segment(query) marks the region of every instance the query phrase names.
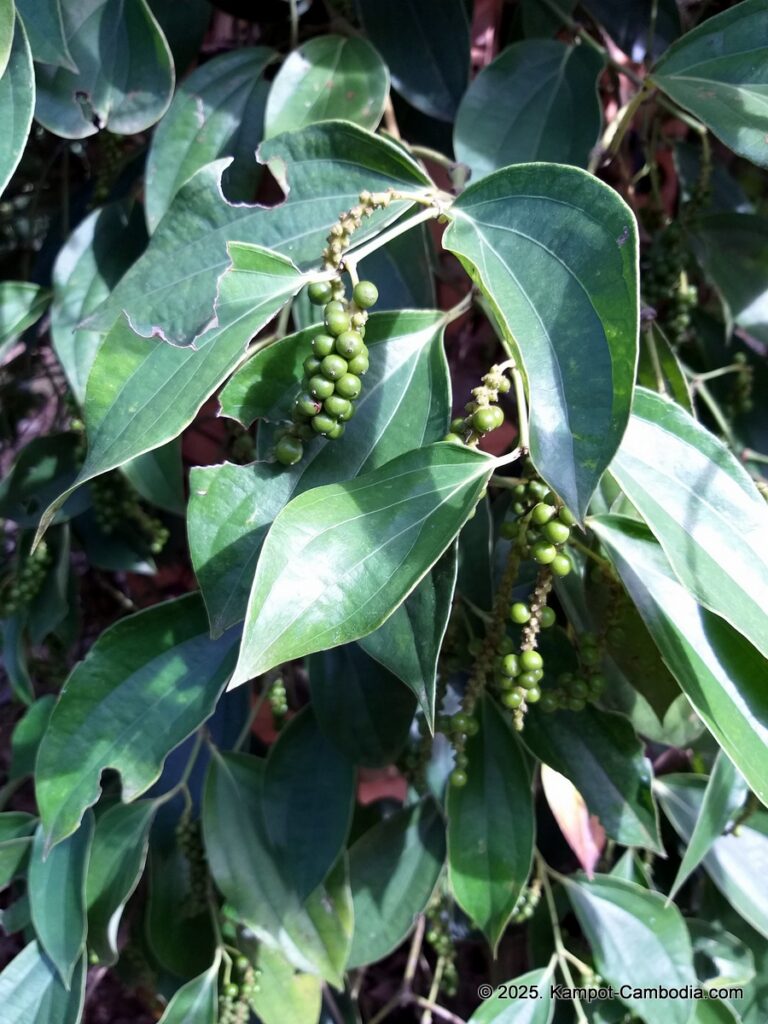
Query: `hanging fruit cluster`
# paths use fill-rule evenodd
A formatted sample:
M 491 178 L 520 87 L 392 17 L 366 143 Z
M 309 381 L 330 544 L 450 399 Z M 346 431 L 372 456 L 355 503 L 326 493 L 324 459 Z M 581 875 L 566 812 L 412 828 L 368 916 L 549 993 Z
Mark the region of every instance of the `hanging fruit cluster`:
M 340 438 L 355 411 L 355 403 L 362 391 L 362 378 L 369 369 L 369 352 L 364 340 L 368 311 L 378 301 L 378 290 L 371 281 L 357 281 L 353 286 L 351 299 L 347 299 L 342 273 L 343 257 L 353 234 L 374 211 L 389 204 L 392 193 L 361 192 L 358 204 L 341 216 L 331 229 L 323 255 L 325 270 L 334 274 L 333 279 L 314 282 L 308 286 L 308 297 L 313 304 L 323 306 L 323 328 L 312 338 L 312 351 L 305 360 L 301 390 L 292 408 L 292 424 L 283 430 L 276 443 L 275 459 L 285 466 L 295 465 L 303 457 L 304 443 L 319 435 L 332 440 Z
M 29 606 L 39 592 L 52 561 L 52 555 L 44 540 L 35 551 L 20 559 L 20 563 L 15 573 L 9 573 L 0 584 L 0 619 L 10 617 L 20 610 Z
M 176 825 L 175 833 L 178 846 L 187 863 L 188 873 L 188 888 L 183 911 L 185 917 L 193 918 L 205 911 L 208 905 L 208 870 L 200 824 L 191 818 L 190 809 L 185 809 Z
M 219 999 L 219 1010 L 217 1024 L 248 1024 L 251 1018 L 251 1003 L 260 990 L 259 982 L 260 972 L 253 967 L 247 957 L 241 956 L 236 959 L 234 966 L 239 978 L 238 982 L 230 978 L 223 986 Z
M 504 366 L 494 365 L 482 379 L 482 384 L 472 391 L 473 399 L 465 405 L 465 416 L 456 418 L 451 422 L 450 430 L 443 440 L 475 446 L 483 436 L 501 426 L 504 421 L 504 413 L 497 403 L 500 395 L 510 392 L 510 380 L 504 374 Z
M 95 478 L 89 484 L 95 517 L 102 531 L 108 535 L 128 524 L 134 524 L 146 538 L 151 553 L 158 554 L 164 549 L 169 537 L 169 532 L 161 520 L 147 513 L 140 502 L 138 494 L 121 472 L 114 471 Z

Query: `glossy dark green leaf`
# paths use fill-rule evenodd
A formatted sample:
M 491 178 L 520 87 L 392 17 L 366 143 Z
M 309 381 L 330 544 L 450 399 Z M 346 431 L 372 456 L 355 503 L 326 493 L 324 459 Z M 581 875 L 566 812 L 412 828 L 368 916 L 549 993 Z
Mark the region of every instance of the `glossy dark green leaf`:
M 160 447 L 147 452 L 123 464 L 121 470 L 141 497 L 155 507 L 179 515 L 184 515 L 186 508 L 184 472 L 181 438 L 175 438 Z
M 117 622 L 103 633 L 66 682 L 37 756 L 36 794 L 49 843 L 57 843 L 75 830 L 85 810 L 98 799 L 101 772 L 110 766 L 121 773 L 123 800 L 130 801 L 142 794 L 159 777 L 165 757 L 209 716 L 231 668 L 236 635 L 226 634 L 215 642 L 209 639 L 204 608 L 198 594 L 191 594 L 144 610 Z M 115 721 L 122 723 L 119 732 L 114 729 Z
M 9 771 L 9 780 L 18 779 L 33 773 L 38 747 L 49 722 L 56 698 L 50 694 L 36 700 L 27 710 L 14 728 L 11 741 L 11 763 Z
M 0 151 L 0 196 L 3 193 L 23 153 L 31 125 L 35 104 L 35 79 L 30 48 L 21 19 L 16 17 L 14 35 L 7 66 L 0 80 L 0 122 L 4 127 Z
M 62 9 L 65 44 L 77 71 L 48 65 L 38 65 L 36 118 L 42 125 L 63 138 L 83 139 L 106 127 L 115 134 L 131 135 L 145 130 L 158 121 L 170 103 L 174 82 L 173 62 L 168 45 L 145 0 L 67 0 Z
M 452 546 L 406 599 L 377 630 L 360 639 L 359 643 L 363 650 L 409 686 L 416 696 L 431 729 L 434 725 L 438 659 L 452 609 L 457 570 L 456 547 Z
M 493 700 L 487 696 L 480 703 L 476 713 L 480 730 L 466 742 L 468 784 L 462 787 L 450 786 L 447 801 L 448 835 L 448 864 L 450 885 L 457 902 L 484 934 L 494 952 L 530 873 L 533 856 L 535 827 L 530 776 L 519 743 Z
M 132 804 L 116 804 L 97 818 L 86 881 L 86 898 L 88 929 L 88 945 L 91 957 L 95 956 L 101 964 L 112 965 L 118 958 L 118 930 L 125 905 L 138 884 L 143 871 L 147 853 L 149 832 L 155 811 L 155 804 L 151 801 L 139 801 Z
M 85 411 L 89 447 L 86 458 L 74 485 L 49 506 L 41 521 L 40 534 L 75 487 L 175 438 L 192 420 L 201 406 L 241 359 L 248 341 L 301 285 L 303 279 L 291 261 L 266 250 L 231 243 L 232 269 L 223 276 L 217 302 L 218 314 L 227 325 L 208 333 L 198 346 L 183 348 L 137 335 L 121 317 L 107 335 L 97 353 L 87 385 Z
M 22 527 L 33 527 L 37 525 L 45 508 L 60 494 L 70 487 L 77 474 L 80 461 L 81 436 L 73 432 L 36 437 L 22 449 L 0 483 L 0 516 L 14 521 Z M 83 511 L 89 505 L 88 495 L 82 492 L 71 497 L 57 512 L 53 521 L 62 522 Z
M 69 51 L 64 32 L 62 8 L 62 0 L 16 0 L 16 7 L 24 22 L 27 31 L 34 60 L 40 63 L 54 65 L 76 71 L 76 67 Z
M 720 212 L 703 215 L 697 220 L 691 240 L 694 251 L 705 272 L 714 284 L 723 300 L 728 314 L 733 322 L 764 343 L 768 343 L 768 287 L 766 283 L 768 272 L 768 217 L 750 213 Z
M 177 0 L 148 0 L 150 8 L 167 41 L 172 53 L 177 77 L 187 69 L 193 60 L 197 58 L 213 15 L 214 9 L 209 0 L 186 0 L 181 6 Z
M 46 854 L 46 837 L 42 823 L 36 830 L 31 853 L 28 875 L 28 886 L 32 922 L 40 944 L 55 966 L 65 986 L 70 987 L 74 971 L 84 949 L 87 927 L 85 891 L 87 871 L 94 831 L 93 813 L 87 812 L 78 829 Z
M 192 874 L 189 861 L 177 842 L 167 845 L 159 827 L 157 839 L 151 834 L 146 874 L 148 882 L 148 896 L 143 921 L 144 935 L 152 960 L 165 971 L 176 977 L 191 978 L 205 971 L 215 956 L 216 941 L 211 922 L 210 910 L 192 896 Z
M 735 910 L 764 937 L 768 938 L 768 895 L 765 884 L 765 873 L 768 860 L 768 813 L 762 809 L 753 813 L 736 831 L 721 835 L 712 842 L 702 861 L 703 866 L 714 883 Z M 670 774 L 656 781 L 656 791 L 663 809 L 683 842 L 690 843 L 702 812 L 707 784 L 706 777 Z
M 36 820 L 32 815 L 25 812 L 6 812 L 0 813 L 0 889 L 6 887 L 19 874 L 32 846 L 32 836 L 36 826 Z
M 251 200 L 261 172 L 255 154 L 263 135 L 264 110 L 269 86 L 263 73 L 276 56 L 269 47 L 247 47 L 222 54 L 194 70 L 180 85 L 167 112 L 154 133 L 147 161 L 145 196 L 147 220 L 151 231 L 155 230 L 182 185 L 203 166 L 221 157 L 233 157 L 222 178 L 225 195 L 232 200 Z
M 332 742 L 356 763 L 370 767 L 379 767 L 392 763 L 404 746 L 416 708 L 416 701 L 413 693 L 379 663 L 369 658 L 357 644 L 350 644 L 313 654 L 308 664 L 313 706 L 320 727 Z
M 625 54 L 631 55 L 634 60 L 641 61 L 647 56 L 659 56 L 681 33 L 680 13 L 675 0 L 588 0 L 584 5 L 596 21 L 608 34 Z M 654 27 L 653 40 L 650 39 L 652 22 Z
M 683 857 L 669 894 L 669 899 L 673 900 L 681 887 L 701 862 L 712 845 L 724 832 L 746 800 L 748 789 L 743 779 L 726 755 L 721 750 L 717 756 L 713 769 L 702 798 L 699 814 L 695 827 L 687 839 Z
M 474 180 L 508 165 L 540 160 L 585 167 L 600 133 L 602 112 L 597 92 L 597 79 L 604 67 L 601 56 L 589 46 L 570 46 L 557 40 L 525 40 L 508 47 L 476 76 L 461 101 L 454 126 L 454 145 L 457 159 L 470 166 Z
M 158 1024 L 216 1024 L 218 1017 L 218 978 L 220 961 L 218 955 L 208 970 L 180 987 L 174 994 L 160 1019 Z
M 53 270 L 53 302 L 51 310 L 51 331 L 53 346 L 77 401 L 82 405 L 85 399 L 87 380 L 98 348 L 103 339 L 99 333 L 80 328 L 79 324 L 105 300 L 120 278 L 143 250 L 146 244 L 146 231 L 141 205 L 127 201 L 114 202 L 93 212 L 80 223 L 58 253 Z
M 354 802 L 355 773 L 353 763 L 320 731 L 311 706 L 305 708 L 282 730 L 267 759 L 263 784 L 263 812 L 268 837 L 285 874 L 295 886 L 300 898 L 306 898 L 324 879 L 337 860 L 345 846 Z
M 264 823 L 262 793 L 264 762 L 244 755 L 217 755 L 212 758 L 208 773 L 203 804 L 203 820 L 206 851 L 211 872 L 216 884 L 241 921 L 261 940 L 279 948 L 297 968 L 319 975 L 339 987 L 347 959 L 352 930 L 351 907 L 348 884 L 333 871 L 326 886 L 315 891 L 305 904 L 298 897 L 292 885 L 286 881 L 281 864 L 269 842 Z
M 656 322 L 642 332 L 638 368 L 637 383 L 646 388 L 657 392 L 678 403 L 687 412 L 693 414 L 693 406 L 690 386 L 677 356 L 668 339 Z
M 84 957 L 78 962 L 69 989 L 65 988 L 53 964 L 42 950 L 37 942 L 33 941 L 22 950 L 5 968 L 0 975 L 0 1001 L 3 1024 L 79 1024 L 84 1004 L 86 970 Z
M 768 657 L 768 545 L 768 505 L 743 467 L 719 440 L 677 405 L 651 392 L 638 388 L 629 426 L 610 470 L 659 541 L 677 576 L 699 603 L 722 616 Z
M 355 921 L 352 949 L 348 967 L 357 967 L 380 960 L 397 947 L 406 937 L 431 897 L 445 861 L 445 828 L 436 804 L 431 799 L 405 808 L 368 830 L 350 849 L 349 862 Z
M 390 186 L 421 191 L 430 183 L 419 165 L 399 147 L 346 122 L 327 122 L 270 140 L 259 147 L 259 159 L 270 167 L 287 196 L 285 201 L 272 207 L 231 205 L 222 196 L 220 180 L 227 162 L 219 160 L 201 169 L 179 191 L 160 227 L 155 232 L 145 255 L 128 272 L 105 304 L 94 315 L 88 326 L 107 331 L 123 309 L 135 330 L 146 337 L 158 335 L 178 344 L 189 344 L 202 332 L 212 333 L 212 314 L 217 292 L 217 279 L 229 264 L 227 242 L 253 243 L 283 253 L 303 268 L 319 265 L 326 235 L 341 211 L 356 203 L 361 189 L 381 190 Z M 357 242 L 404 212 L 412 204 L 396 202 L 371 218 L 355 236 Z
M 460 594 L 470 600 L 479 608 L 485 611 L 490 611 L 493 603 L 493 573 L 492 560 L 493 554 L 492 531 L 493 527 L 490 504 L 485 500 L 477 506 L 475 515 L 470 518 L 459 536 L 457 589 Z
M 490 476 L 494 461 L 481 453 L 443 442 L 404 454 L 353 481 L 314 488 L 293 499 L 277 516 L 264 544 L 251 591 L 239 659 L 230 685 L 236 686 L 282 662 L 360 638 L 380 626 L 417 585 L 450 544 L 473 509 Z
M 438 440 L 445 432 L 450 406 L 448 373 L 443 350 L 443 314 L 425 311 L 373 314 L 367 324 L 366 340 L 371 352 L 371 367 L 352 422 L 343 438 L 330 442 L 320 438 L 307 447 L 304 459 L 291 469 L 267 462 L 242 467 L 226 464 L 192 470 L 188 528 L 192 560 L 209 612 L 213 635 L 244 618 L 256 564 L 268 526 L 292 496 L 321 484 L 345 480 L 370 470 L 419 445 Z M 313 332 L 309 328 L 257 353 L 238 370 L 220 394 L 223 412 L 247 424 L 259 416 L 275 421 L 289 418 Z M 272 433 L 262 445 L 264 456 L 271 455 Z
M 766 0 L 743 0 L 702 23 L 687 33 L 665 52 L 652 71 L 651 80 L 670 97 L 705 123 L 723 142 L 740 155 L 762 166 L 768 166 L 768 112 L 765 99 L 768 88 L 768 45 L 763 32 L 768 11 Z
M 658 816 L 651 789 L 652 768 L 634 731 L 624 716 L 589 705 L 581 713 L 559 710 L 551 715 L 535 710 L 527 719 L 523 739 L 534 755 L 572 782 L 583 798 L 590 812 L 597 816 L 608 836 L 624 846 L 642 847 L 663 854 L 658 828 Z
M 0 0 L 0 78 L 3 74 L 7 65 L 12 45 L 14 32 L 15 14 L 15 9 L 13 0 Z
M 482 1003 L 469 1020 L 469 1024 L 551 1024 L 555 1010 L 555 1004 L 551 994 L 551 986 L 553 979 L 553 965 L 545 969 L 532 970 L 500 986 L 500 990 Z
M 389 69 L 394 87 L 416 108 L 426 114 L 447 121 L 451 120 L 468 83 L 470 59 L 470 41 L 466 7 L 462 0 L 391 0 L 385 6 L 376 0 L 359 0 L 359 7 L 367 34 L 384 58 Z
M 630 882 L 607 875 L 597 875 L 591 880 L 579 876 L 563 879 L 568 897 L 594 956 L 596 969 L 605 980 L 618 989 L 624 984 L 636 989 L 663 985 L 670 989 L 696 985 L 696 978 L 693 966 L 691 942 L 681 913 L 674 904 L 666 904 L 663 896 Z M 657 1024 L 659 1001 L 639 994 L 621 994 L 621 1000 L 647 1024 Z M 676 998 L 665 1001 L 665 1020 L 671 1024 L 687 1024 L 694 1004 L 690 998 Z
M 258 964 L 261 974 L 257 991 L 250 1000 L 251 1007 L 264 1024 L 284 1024 L 289 1021 L 293 1024 L 318 1024 L 322 999 L 322 982 L 317 976 L 301 972 L 296 972 L 293 966 L 278 950 L 262 945 L 258 953 Z
M 313 123 L 336 119 L 349 121 L 369 129 L 375 129 L 381 119 L 389 90 L 389 77 L 387 69 L 376 50 L 363 37 L 326 34 L 308 40 L 288 56 L 272 83 L 265 112 L 265 134 L 269 137 Z
M 563 166 L 532 164 L 501 170 L 465 190 L 451 209 L 452 221 L 444 236 L 444 246 L 455 252 L 487 297 L 508 342 L 518 348 L 529 383 L 531 414 L 531 454 L 537 469 L 575 513 L 583 514 L 601 476 L 617 449 L 629 417 L 637 356 L 638 312 L 637 232 L 633 215 L 617 193 L 583 171 Z
M 0 282 L 0 363 L 4 356 L 20 338 L 24 331 L 38 320 L 45 310 L 50 300 L 50 292 L 36 284 L 19 281 Z
M 589 522 L 608 549 L 622 579 L 670 669 L 707 727 L 764 802 L 768 797 L 768 696 L 759 681 L 765 677 L 766 661 L 749 642 L 718 616 L 701 607 L 678 581 L 662 551 L 645 527 L 631 519 L 614 516 L 600 516 Z
M 687 918 L 687 926 L 691 937 L 698 977 L 708 990 L 721 985 L 747 985 L 755 978 L 755 965 L 753 953 L 747 944 L 735 936 L 725 931 L 720 925 L 693 918 Z
M 45 542 L 46 549 L 50 562 L 42 578 L 39 590 L 27 607 L 26 626 L 27 635 L 32 646 L 40 645 L 66 618 L 70 610 L 69 605 L 72 594 L 70 575 L 70 532 L 68 523 L 51 530 Z

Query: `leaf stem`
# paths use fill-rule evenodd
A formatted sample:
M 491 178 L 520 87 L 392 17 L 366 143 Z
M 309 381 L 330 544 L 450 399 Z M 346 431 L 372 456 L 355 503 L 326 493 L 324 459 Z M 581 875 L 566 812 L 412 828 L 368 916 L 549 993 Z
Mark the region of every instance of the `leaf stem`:
M 298 46 L 299 30 L 299 20 L 297 0 L 289 0 L 290 10 L 290 44 L 291 50 L 295 50 Z
M 475 296 L 474 289 L 470 289 L 470 291 L 455 305 L 445 312 L 443 319 L 445 325 L 449 324 L 464 315 L 472 306 Z
M 196 734 L 194 743 L 188 759 L 179 781 L 169 790 L 166 793 L 155 799 L 155 806 L 158 807 L 167 803 L 171 800 L 180 792 L 186 790 L 189 779 L 193 770 L 203 742 L 203 729 L 198 729 Z
M 413 216 L 396 224 L 390 229 L 381 233 L 367 243 L 346 253 L 343 260 L 343 266 L 346 271 L 351 274 L 356 271 L 357 264 L 372 253 L 413 228 L 419 224 L 435 218 L 441 211 L 431 204 Z M 407 198 L 417 201 L 413 196 Z
M 539 851 L 535 850 L 535 854 L 539 876 L 541 880 L 553 933 L 555 948 L 559 966 L 569 988 L 575 989 L 576 987 L 568 962 L 567 951 L 564 945 L 555 903 L 548 876 L 550 871 Z M 581 1024 L 590 1024 L 579 999 L 574 996 L 572 1000 L 577 1021 Z
M 617 72 L 628 78 L 639 87 L 644 80 L 632 70 L 613 58 L 603 46 L 580 25 L 578 21 L 565 11 L 553 0 L 540 0 L 544 5 L 556 16 L 583 42 L 591 47 L 602 56 L 607 65 Z

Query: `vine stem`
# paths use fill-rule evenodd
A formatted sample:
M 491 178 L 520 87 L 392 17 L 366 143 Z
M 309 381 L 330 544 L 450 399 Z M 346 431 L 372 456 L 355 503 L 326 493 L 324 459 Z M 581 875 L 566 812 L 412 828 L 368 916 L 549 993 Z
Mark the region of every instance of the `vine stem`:
M 292 51 L 298 47 L 299 30 L 299 21 L 297 0 L 289 0 L 290 10 L 290 45 Z
M 596 40 L 572 17 L 553 0 L 540 0 L 543 4 L 567 26 L 583 42 L 588 45 L 601 55 L 605 61 L 612 69 L 628 78 L 639 87 L 644 80 L 632 70 L 613 58 L 606 49 Z
M 472 288 L 457 304 L 445 312 L 443 319 L 446 325 L 451 323 L 466 313 L 472 306 L 474 299 L 474 291 Z
M 155 806 L 158 807 L 163 805 L 171 800 L 180 792 L 187 790 L 187 785 L 201 748 L 203 741 L 203 730 L 199 729 L 196 734 L 194 743 L 188 759 L 179 781 L 169 790 L 155 800 Z
M 541 880 L 552 928 L 558 964 L 569 988 L 575 989 L 576 987 L 568 961 L 568 952 L 564 946 L 555 903 L 549 880 L 549 868 L 537 849 L 535 853 L 539 876 Z M 579 1024 L 589 1024 L 580 1001 L 576 996 L 573 1000 L 574 1011 Z
M 441 211 L 432 205 L 430 200 L 430 205 L 413 216 L 395 225 L 390 229 L 381 233 L 367 243 L 349 251 L 343 258 L 343 266 L 346 271 L 351 274 L 356 271 L 358 263 L 372 253 L 418 225 L 438 216 Z M 407 197 L 416 201 L 414 197 Z M 424 201 L 422 196 L 419 201 Z

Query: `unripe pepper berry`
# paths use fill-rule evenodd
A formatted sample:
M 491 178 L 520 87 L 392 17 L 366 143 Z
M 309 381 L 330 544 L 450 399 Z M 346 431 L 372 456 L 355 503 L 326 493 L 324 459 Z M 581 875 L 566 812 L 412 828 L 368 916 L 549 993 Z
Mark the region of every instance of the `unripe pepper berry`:
M 346 360 L 342 357 L 336 354 L 331 354 L 322 359 L 321 372 L 329 381 L 337 381 L 347 373 L 348 365 Z
M 359 281 L 355 286 L 353 290 L 353 300 L 360 309 L 367 309 L 375 305 L 378 299 L 378 290 L 372 282 L 368 281 Z
M 300 461 L 303 455 L 303 446 L 300 440 L 290 435 L 284 435 L 278 442 L 276 446 L 275 453 L 276 459 L 282 464 L 288 466 L 293 465 Z
M 480 433 L 487 433 L 501 426 L 504 421 L 504 415 L 501 409 L 497 406 L 486 406 L 477 409 L 472 415 L 472 426 Z
M 356 331 L 349 330 L 343 333 L 335 339 L 335 351 L 340 355 L 346 359 L 350 359 L 358 355 L 362 352 L 364 345 L 361 335 Z
M 361 394 L 362 385 L 358 376 L 351 372 L 347 372 L 338 378 L 335 387 L 338 394 L 345 398 L 352 400 L 357 398 Z
M 307 289 L 308 298 L 313 305 L 324 305 L 332 298 L 333 290 L 331 282 L 327 281 L 311 282 Z

